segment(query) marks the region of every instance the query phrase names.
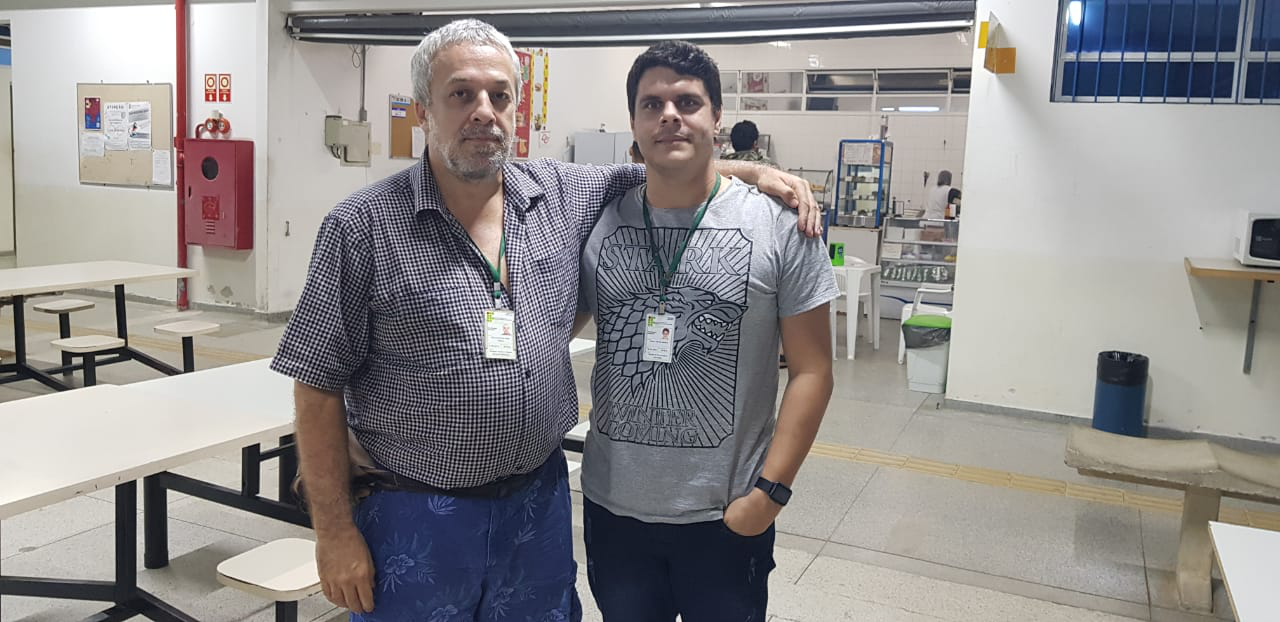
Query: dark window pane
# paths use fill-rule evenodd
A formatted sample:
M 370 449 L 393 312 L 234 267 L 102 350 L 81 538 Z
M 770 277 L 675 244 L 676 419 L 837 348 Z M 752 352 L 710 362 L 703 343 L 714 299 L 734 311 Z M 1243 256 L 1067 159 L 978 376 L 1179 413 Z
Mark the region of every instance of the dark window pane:
M 860 72 L 808 73 L 808 89 L 810 93 L 823 92 L 862 93 L 871 93 L 874 88 L 874 75 L 871 71 Z
M 1163 95 L 1164 91 L 1165 78 L 1167 63 L 1161 62 L 1149 62 L 1145 64 L 1145 73 L 1140 81 L 1141 85 L 1141 96 L 1145 99 L 1161 99 Z
M 1124 97 L 1139 97 L 1142 93 L 1141 89 L 1143 68 L 1145 64 L 1141 62 L 1125 62 L 1123 68 L 1120 95 Z
M 1105 0 L 1083 0 L 1081 11 L 1081 27 L 1083 31 L 1083 52 L 1095 52 L 1100 51 L 1103 40 L 1103 29 L 1106 16 L 1105 9 Z M 1074 20 L 1074 16 L 1069 18 Z
M 1117 62 L 1102 63 L 1097 73 L 1098 79 L 1097 93 L 1099 97 L 1113 97 L 1117 96 L 1121 72 L 1121 63 Z
M 1267 63 L 1257 62 L 1249 62 L 1246 74 L 1244 92 L 1244 98 L 1246 102 L 1258 100 L 1260 96 L 1270 99 L 1280 98 L 1280 58 Z
M 947 93 L 949 86 L 949 75 L 945 72 L 902 72 L 880 71 L 879 76 L 879 92 L 915 93 L 920 92 L 934 92 Z
M 1149 37 L 1148 50 L 1154 52 L 1169 52 L 1171 29 L 1171 13 L 1172 5 L 1166 0 L 1154 0 L 1150 8 L 1149 25 L 1147 35 Z
M 1251 50 L 1256 51 L 1275 51 L 1280 50 L 1280 0 L 1257 0 L 1251 39 Z
M 1197 4 L 1194 0 L 1173 0 L 1172 5 L 1172 32 L 1171 51 L 1191 51 L 1193 42 L 1193 28 L 1200 17 Z
M 1239 23 L 1239 0 L 1199 0 L 1194 42 L 1194 51 L 1211 52 L 1234 52 Z
M 952 93 L 970 93 L 972 70 L 954 70 L 953 74 Z
M 1098 64 L 1094 62 L 1082 62 L 1078 64 L 1078 77 L 1076 93 L 1077 97 L 1082 98 L 1093 98 L 1095 93 L 1095 87 L 1098 70 Z
M 1185 99 L 1187 95 L 1190 73 L 1190 63 L 1182 62 L 1168 63 L 1167 78 L 1163 95 L 1172 100 Z
M 1064 62 L 1063 69 L 1062 80 L 1059 91 L 1062 98 L 1066 99 L 1070 99 L 1075 91 L 1074 83 L 1077 63 L 1073 62 Z
M 1126 0 L 1114 0 L 1106 3 L 1105 23 L 1103 41 L 1103 47 L 1105 52 L 1116 52 L 1127 51 L 1126 44 L 1126 38 L 1127 19 L 1133 14 L 1129 8 L 1132 3 Z

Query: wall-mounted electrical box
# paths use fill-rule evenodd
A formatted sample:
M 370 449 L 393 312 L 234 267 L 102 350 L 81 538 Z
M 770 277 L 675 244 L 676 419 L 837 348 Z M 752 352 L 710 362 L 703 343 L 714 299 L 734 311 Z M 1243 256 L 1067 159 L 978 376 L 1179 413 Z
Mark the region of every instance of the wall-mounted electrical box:
M 370 128 L 368 122 L 347 120 L 337 115 L 327 115 L 325 119 L 324 134 L 324 141 L 331 154 L 340 161 L 343 166 L 370 166 Z
M 184 168 L 185 218 L 185 234 L 188 243 L 244 250 L 253 249 L 253 141 L 242 140 L 187 138 L 185 142 Z

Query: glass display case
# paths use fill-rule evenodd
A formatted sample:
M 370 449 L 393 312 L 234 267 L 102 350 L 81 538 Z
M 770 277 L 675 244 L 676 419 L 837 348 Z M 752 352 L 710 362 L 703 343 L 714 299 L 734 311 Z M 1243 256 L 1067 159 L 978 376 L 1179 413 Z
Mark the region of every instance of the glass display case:
M 914 289 L 923 284 L 954 284 L 959 228 L 959 220 L 942 220 L 912 219 L 889 216 L 884 222 L 880 256 L 882 285 Z
M 840 141 L 836 174 L 836 195 L 829 225 L 875 228 L 881 226 L 883 218 L 889 214 L 890 188 L 892 173 L 893 145 L 890 141 L 866 139 L 846 139 Z

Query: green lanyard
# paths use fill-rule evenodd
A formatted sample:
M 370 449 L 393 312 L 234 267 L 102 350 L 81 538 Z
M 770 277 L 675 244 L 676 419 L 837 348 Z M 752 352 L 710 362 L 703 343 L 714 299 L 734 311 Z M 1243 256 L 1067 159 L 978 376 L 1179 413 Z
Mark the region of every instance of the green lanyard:
M 489 270 L 493 280 L 493 296 L 495 300 L 500 299 L 502 291 L 501 278 L 501 267 L 503 258 L 505 254 L 505 230 L 501 237 L 497 260 L 497 265 L 490 263 L 487 257 L 483 252 L 479 252 Z
M 659 300 L 659 314 L 665 314 L 666 294 L 671 281 L 675 274 L 685 251 L 694 233 L 699 226 L 709 205 L 717 194 L 721 186 L 721 177 L 717 174 L 715 184 L 709 196 L 695 214 L 688 233 L 677 249 L 668 266 L 663 260 L 661 250 L 658 245 L 651 217 L 650 210 L 646 195 L 643 201 L 643 215 L 650 248 L 654 263 L 657 269 L 661 289 Z

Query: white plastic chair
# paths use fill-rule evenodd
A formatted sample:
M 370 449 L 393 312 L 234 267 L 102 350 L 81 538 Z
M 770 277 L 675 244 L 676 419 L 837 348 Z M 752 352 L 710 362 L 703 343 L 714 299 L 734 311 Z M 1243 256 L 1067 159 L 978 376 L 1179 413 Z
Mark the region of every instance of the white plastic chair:
M 922 299 L 925 294 L 947 294 L 953 291 L 953 285 L 926 285 L 918 288 L 910 305 L 904 305 L 901 315 L 901 323 L 903 324 L 915 314 L 928 314 L 950 316 L 951 312 L 948 308 L 935 305 L 923 304 Z M 906 351 L 905 340 L 900 329 L 899 334 L 898 364 L 905 364 Z
M 867 316 L 867 338 L 878 346 L 878 306 L 874 298 L 875 284 L 863 290 L 862 281 L 876 279 L 881 269 L 879 265 L 871 264 L 855 257 L 846 257 L 846 265 L 833 267 L 841 296 L 829 306 L 833 358 L 838 358 L 837 340 L 838 312 L 838 301 L 843 298 L 846 302 L 846 358 L 851 360 L 855 358 L 857 324 L 857 318 L 861 315 L 862 305 L 869 309 Z

